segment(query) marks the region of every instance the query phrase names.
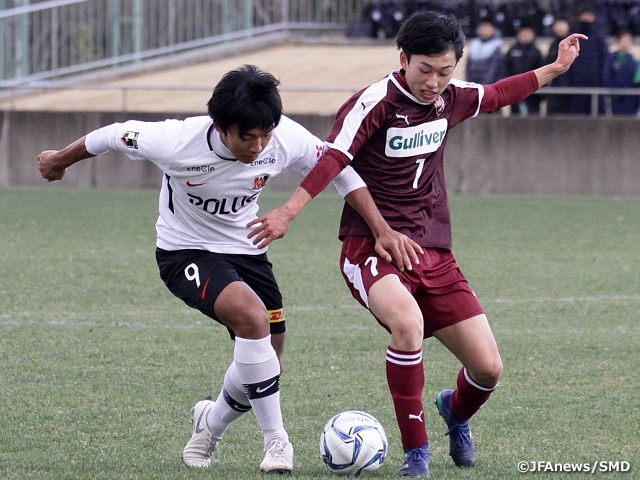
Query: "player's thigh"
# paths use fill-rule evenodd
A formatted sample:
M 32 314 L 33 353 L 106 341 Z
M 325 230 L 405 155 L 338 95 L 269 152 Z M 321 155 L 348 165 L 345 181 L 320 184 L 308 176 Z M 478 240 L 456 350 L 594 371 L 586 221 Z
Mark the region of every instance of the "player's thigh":
M 433 336 L 435 332 L 478 315 L 485 314 L 482 306 L 461 272 L 457 268 L 445 272 L 433 279 L 436 286 L 430 286 L 422 283 L 415 294 L 416 300 L 424 317 L 425 329 L 425 338 Z
M 269 319 L 270 331 L 272 335 L 284 334 L 286 330 L 285 318 L 282 295 L 273 272 L 272 265 L 269 261 L 266 254 L 252 255 L 233 256 L 229 255 L 229 261 L 235 268 L 238 274 L 242 279 L 256 294 L 260 298 L 267 310 Z M 281 343 L 284 343 L 284 336 L 281 337 Z M 273 346 L 277 350 L 278 344 Z M 277 339 L 273 341 L 277 344 Z
M 381 258 L 375 251 L 373 238 L 367 237 L 359 237 L 355 236 L 346 238 L 344 242 L 341 257 L 341 270 L 344 278 L 354 298 L 371 311 L 374 316 L 392 333 L 399 329 L 417 331 L 422 332 L 422 315 L 410 291 L 411 287 L 405 273 L 400 271 L 392 264 Z
M 214 305 L 221 292 L 230 284 L 242 280 L 233 267 L 227 263 L 221 255 L 202 250 L 189 250 L 169 251 L 156 249 L 156 257 L 162 279 L 169 290 L 177 297 L 182 300 L 189 306 L 200 311 L 216 321 L 220 321 L 214 314 Z
M 391 343 L 392 348 L 403 351 L 415 351 L 421 349 L 424 336 L 423 332 L 424 324 L 422 315 L 415 300 L 407 288 L 401 282 L 398 276 L 394 274 L 390 274 L 383 277 L 372 285 L 369 291 L 369 300 L 370 310 L 379 322 L 389 330 L 392 336 Z

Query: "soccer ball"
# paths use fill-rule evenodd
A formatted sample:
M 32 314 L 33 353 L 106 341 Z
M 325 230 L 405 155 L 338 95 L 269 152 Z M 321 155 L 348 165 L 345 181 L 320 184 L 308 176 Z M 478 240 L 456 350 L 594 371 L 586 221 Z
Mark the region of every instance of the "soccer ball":
M 320 453 L 324 462 L 331 471 L 340 475 L 360 476 L 370 474 L 379 468 L 384 462 L 387 452 L 387 440 L 385 432 L 381 424 L 372 415 L 359 411 L 346 411 L 336 415 L 327 422 L 320 436 Z

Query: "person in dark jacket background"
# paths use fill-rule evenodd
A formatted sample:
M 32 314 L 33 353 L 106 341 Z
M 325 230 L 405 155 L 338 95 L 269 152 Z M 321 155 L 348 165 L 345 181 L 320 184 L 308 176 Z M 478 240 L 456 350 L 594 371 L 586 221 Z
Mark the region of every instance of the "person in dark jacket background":
M 617 36 L 617 49 L 608 56 L 606 60 L 603 75 L 604 86 L 611 88 L 635 88 L 635 74 L 638 67 L 638 62 L 631 53 L 634 43 L 634 38 L 630 32 L 624 31 Z M 636 115 L 638 110 L 638 96 L 630 96 L 614 95 L 605 99 L 606 102 L 610 102 L 611 113 L 615 115 Z
M 571 70 L 567 72 L 569 86 L 576 87 L 600 87 L 604 86 L 602 75 L 605 62 L 609 54 L 608 46 L 605 33 L 597 22 L 596 8 L 590 2 L 582 5 L 577 9 L 577 33 L 584 34 L 589 38 L 589 42 L 583 42 L 579 57 L 575 61 Z M 571 114 L 591 115 L 591 95 L 571 95 L 569 99 L 570 110 Z M 602 99 L 600 99 L 599 112 L 604 114 L 604 109 Z
M 549 58 L 552 61 L 557 58 L 559 45 L 560 42 L 569 35 L 571 28 L 569 21 L 565 16 L 559 15 L 555 17 L 552 28 L 554 36 L 549 48 L 546 58 L 546 63 L 550 63 Z M 569 97 L 564 94 L 547 95 L 547 115 L 557 115 L 568 114 L 570 110 L 569 105 Z M 557 77 L 550 82 L 548 86 L 557 87 L 565 87 L 569 86 L 569 79 L 566 73 Z
M 541 52 L 536 45 L 536 34 L 533 28 L 527 24 L 523 24 L 516 33 L 516 42 L 511 46 L 506 55 L 505 60 L 505 72 L 506 76 L 511 76 L 537 69 L 543 65 L 543 57 Z M 537 95 L 531 95 L 524 100 L 510 106 L 512 114 L 517 114 L 523 116 L 539 114 L 541 97 Z
M 486 17 L 480 22 L 478 28 L 478 37 L 471 40 L 469 44 L 469 53 L 466 68 L 466 81 L 481 84 L 490 84 L 504 78 L 504 54 L 502 50 L 503 41 L 500 32 L 496 27 L 493 19 Z

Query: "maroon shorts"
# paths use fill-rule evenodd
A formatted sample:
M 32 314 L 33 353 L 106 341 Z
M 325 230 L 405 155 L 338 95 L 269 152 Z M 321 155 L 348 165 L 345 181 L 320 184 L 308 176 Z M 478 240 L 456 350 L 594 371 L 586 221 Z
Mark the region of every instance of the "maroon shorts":
M 483 313 L 483 308 L 459 268 L 452 253 L 445 249 L 424 249 L 424 253 L 419 255 L 420 265 L 413 265 L 413 270 L 400 271 L 395 265 L 378 256 L 374 249 L 375 243 L 373 237 L 359 236 L 348 236 L 343 242 L 340 264 L 342 274 L 353 295 L 365 308 L 369 308 L 368 301 L 368 292 L 372 285 L 386 275 L 393 274 L 398 276 L 401 282 L 414 297 L 422 313 L 424 320 L 424 338 L 432 336 L 435 331 Z

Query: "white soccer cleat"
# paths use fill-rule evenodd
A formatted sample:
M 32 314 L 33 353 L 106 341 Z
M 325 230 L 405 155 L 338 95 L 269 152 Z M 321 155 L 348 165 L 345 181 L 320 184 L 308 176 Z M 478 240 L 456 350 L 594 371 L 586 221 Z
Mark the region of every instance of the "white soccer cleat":
M 192 409 L 192 421 L 193 425 L 192 436 L 183 451 L 182 459 L 188 467 L 202 468 L 208 468 L 215 453 L 217 453 L 219 441 L 214 440 L 210 431 L 207 425 L 207 415 L 214 404 L 213 400 L 207 399 L 198 402 Z M 214 461 L 218 461 L 217 455 Z
M 269 442 L 265 448 L 265 455 L 264 459 L 260 465 L 261 472 L 275 474 L 284 474 L 291 473 L 294 459 L 293 446 L 290 442 L 282 439 L 276 439 Z

